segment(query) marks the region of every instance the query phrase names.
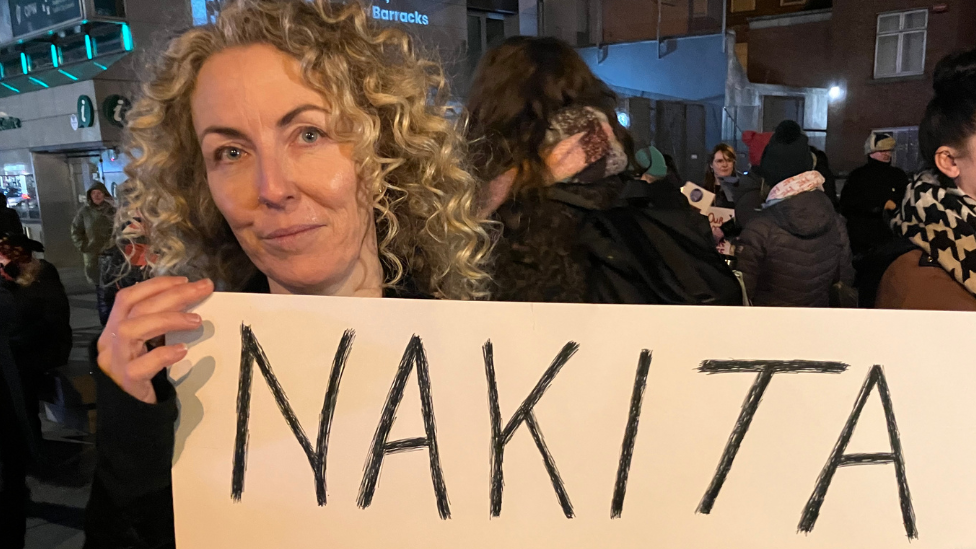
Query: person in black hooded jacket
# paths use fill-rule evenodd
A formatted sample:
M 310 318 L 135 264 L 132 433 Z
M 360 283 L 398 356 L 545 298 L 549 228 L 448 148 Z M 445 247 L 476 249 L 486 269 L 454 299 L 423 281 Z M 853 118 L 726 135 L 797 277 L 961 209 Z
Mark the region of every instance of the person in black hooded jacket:
M 739 269 L 743 274 L 747 292 L 755 306 L 826 307 L 830 305 L 831 286 L 838 282 L 853 285 L 854 274 L 850 249 L 843 219 L 834 211 L 832 203 L 822 189 L 824 177 L 814 169 L 814 159 L 808 146 L 808 140 L 796 122 L 784 121 L 777 128 L 763 155 L 759 171 L 768 182 L 775 182 L 763 205 L 763 211 L 746 225 L 741 235 L 737 256 Z

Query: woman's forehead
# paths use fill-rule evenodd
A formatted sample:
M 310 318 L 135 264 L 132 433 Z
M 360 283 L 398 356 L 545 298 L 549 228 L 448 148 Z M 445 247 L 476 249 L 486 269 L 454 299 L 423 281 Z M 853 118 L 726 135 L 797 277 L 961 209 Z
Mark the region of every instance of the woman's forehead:
M 191 99 L 191 108 L 195 126 L 198 132 L 212 124 L 228 125 L 235 123 L 255 122 L 274 123 L 297 106 L 305 104 L 326 107 L 325 101 L 321 94 L 307 85 L 302 75 L 299 61 L 272 46 L 261 44 L 230 48 L 213 55 L 201 67 Z

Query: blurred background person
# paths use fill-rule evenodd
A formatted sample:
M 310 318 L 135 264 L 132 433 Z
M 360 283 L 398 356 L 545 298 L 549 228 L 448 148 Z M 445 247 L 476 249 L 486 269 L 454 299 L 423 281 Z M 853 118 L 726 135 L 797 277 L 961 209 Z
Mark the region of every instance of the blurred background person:
M 865 144 L 866 164 L 852 171 L 845 184 L 840 199 L 840 211 L 847 221 L 847 227 L 855 260 L 855 264 L 873 249 L 894 238 L 892 231 L 886 220 L 885 209 L 893 210 L 901 201 L 908 183 L 908 177 L 904 171 L 891 165 L 893 151 L 896 145 L 896 139 L 889 133 L 880 132 L 871 134 Z
M 739 180 L 736 168 L 736 152 L 732 147 L 724 143 L 720 143 L 714 147 L 706 172 L 702 187 L 717 195 L 713 207 L 732 208 L 736 197 Z
M 50 263 L 33 255 L 44 251 L 42 243 L 30 239 L 21 233 L 0 236 L 0 284 L 12 295 L 16 317 L 15 326 L 10 335 L 10 347 L 21 378 L 32 423 L 39 432 L 40 424 L 37 416 L 39 411 L 38 394 L 42 387 L 46 372 L 66 364 L 73 344 L 70 322 L 70 307 L 66 293 L 56 268 Z
M 929 104 L 919 130 L 920 151 L 930 169 L 921 173 L 909 187 L 904 201 L 899 203 L 892 222 L 893 230 L 911 244 L 912 250 L 896 258 L 884 273 L 878 292 L 877 307 L 899 309 L 976 310 L 976 49 L 942 58 L 935 71 L 934 80 L 935 95 Z
M 779 124 L 764 152 L 758 172 L 768 182 L 775 182 L 764 203 L 760 214 L 746 224 L 740 237 L 736 255 L 738 269 L 742 272 L 747 293 L 753 304 L 760 306 L 826 307 L 831 305 L 831 287 L 838 283 L 849 286 L 853 284 L 854 273 L 851 264 L 851 253 L 843 220 L 834 210 L 822 187 L 825 178 L 814 169 L 814 157 L 810 151 L 807 137 L 796 122 L 787 120 Z M 844 303 L 855 307 L 857 303 Z
M 617 121 L 615 94 L 593 73 L 572 47 L 556 38 L 513 37 L 488 52 L 479 64 L 468 99 L 469 134 L 476 173 L 486 184 L 484 213 L 494 213 L 502 228 L 495 250 L 494 298 L 502 301 L 583 302 L 587 291 L 587 257 L 579 242 L 579 227 L 588 211 L 607 209 L 613 205 L 624 186 L 633 151 L 630 135 Z
M 85 276 L 89 283 L 95 286 L 97 299 L 100 309 L 104 309 L 104 292 L 101 283 L 99 260 L 99 255 L 113 245 L 112 234 L 116 210 L 110 193 L 102 183 L 96 182 L 88 190 L 86 194 L 86 203 L 77 213 L 72 223 L 71 230 L 72 241 L 83 257 Z

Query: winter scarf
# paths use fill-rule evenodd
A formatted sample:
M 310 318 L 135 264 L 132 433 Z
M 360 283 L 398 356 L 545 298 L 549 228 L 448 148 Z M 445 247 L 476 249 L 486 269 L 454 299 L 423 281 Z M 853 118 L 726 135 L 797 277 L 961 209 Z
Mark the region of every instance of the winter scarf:
M 763 206 L 764 209 L 774 205 L 788 198 L 801 193 L 818 189 L 822 191 L 825 180 L 822 174 L 816 171 L 808 171 L 783 181 L 776 185 L 771 189 Z
M 910 186 L 901 205 L 890 223 L 896 233 L 908 238 L 913 244 L 922 250 L 950 274 L 971 293 L 976 295 L 976 201 L 964 193 L 953 184 L 930 170 L 920 174 Z
M 571 107 L 555 113 L 541 149 L 549 151 L 544 159 L 555 183 L 566 183 L 587 184 L 621 173 L 627 168 L 628 159 L 623 147 L 614 135 L 612 127 L 603 113 L 591 107 Z M 483 214 L 489 214 L 510 198 L 509 194 L 517 172 L 516 168 L 511 168 L 490 182 L 488 186 L 488 194 Z

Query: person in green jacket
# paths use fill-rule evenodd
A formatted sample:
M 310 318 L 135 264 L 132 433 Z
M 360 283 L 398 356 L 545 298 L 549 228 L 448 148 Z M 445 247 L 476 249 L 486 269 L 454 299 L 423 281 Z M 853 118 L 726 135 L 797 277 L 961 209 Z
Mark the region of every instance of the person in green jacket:
M 107 189 L 102 183 L 96 182 L 87 190 L 87 204 L 79 210 L 73 221 L 71 229 L 71 235 L 74 245 L 83 255 L 86 279 L 97 287 L 100 286 L 99 265 L 98 255 L 112 244 L 112 238 L 115 209 L 111 196 Z

